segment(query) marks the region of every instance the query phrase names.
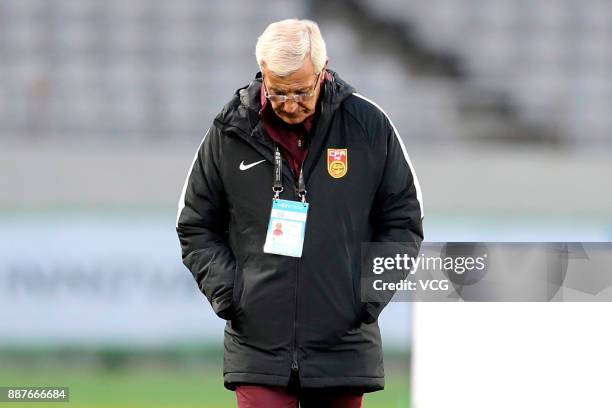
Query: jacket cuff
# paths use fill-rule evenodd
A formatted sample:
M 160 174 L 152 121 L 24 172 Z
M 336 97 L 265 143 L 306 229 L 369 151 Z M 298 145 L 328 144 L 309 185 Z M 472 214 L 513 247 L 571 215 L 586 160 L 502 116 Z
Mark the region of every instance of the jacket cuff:
M 230 291 L 212 300 L 211 304 L 214 312 L 219 317 L 226 320 L 230 320 L 234 314 L 234 309 L 232 301 L 232 292 Z
M 369 324 L 375 322 L 377 319 L 380 312 L 379 313 L 379 308 L 376 303 L 366 303 L 363 308 L 362 313 L 361 319 L 363 323 Z

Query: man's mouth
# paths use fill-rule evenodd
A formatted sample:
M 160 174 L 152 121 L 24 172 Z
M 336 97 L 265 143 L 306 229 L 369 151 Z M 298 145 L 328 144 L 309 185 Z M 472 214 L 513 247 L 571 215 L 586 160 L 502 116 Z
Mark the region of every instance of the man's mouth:
M 307 113 L 308 112 L 304 112 L 300 111 L 301 112 L 294 113 L 280 112 L 280 114 L 288 118 L 296 118 L 302 115 Z

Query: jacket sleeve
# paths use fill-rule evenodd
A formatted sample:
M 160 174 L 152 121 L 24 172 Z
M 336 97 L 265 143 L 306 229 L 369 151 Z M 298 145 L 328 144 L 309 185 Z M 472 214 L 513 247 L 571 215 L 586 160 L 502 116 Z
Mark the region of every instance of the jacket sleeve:
M 376 194 L 370 216 L 374 231 L 372 241 L 380 243 L 390 243 L 385 246 L 387 252 L 391 251 L 395 253 L 401 251 L 411 257 L 417 257 L 423 237 L 422 221 L 423 217 L 422 200 L 419 183 L 403 143 L 393 124 L 387 118 L 385 125 L 387 137 L 386 159 L 382 178 Z M 380 302 L 366 302 L 363 308 L 362 320 L 367 323 L 374 322 L 393 296 L 393 292 L 385 292 Z M 400 279 L 406 278 L 408 271 L 404 270 L 395 276 Z
M 200 289 L 210 302 L 215 313 L 223 319 L 231 319 L 234 312 L 232 298 L 236 264 L 234 256 L 228 244 L 229 211 L 218 166 L 219 161 L 218 152 L 219 134 L 214 125 L 206 134 L 195 156 L 185 182 L 179 202 L 176 227 L 181 246 L 183 263 L 190 270 Z

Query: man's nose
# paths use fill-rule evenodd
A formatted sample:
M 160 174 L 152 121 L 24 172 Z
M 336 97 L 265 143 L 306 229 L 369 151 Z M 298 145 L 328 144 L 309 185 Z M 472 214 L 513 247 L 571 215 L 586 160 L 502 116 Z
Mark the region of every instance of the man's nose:
M 285 102 L 284 109 L 287 113 L 295 113 L 298 109 L 298 103 L 296 102 L 292 99 L 289 99 Z

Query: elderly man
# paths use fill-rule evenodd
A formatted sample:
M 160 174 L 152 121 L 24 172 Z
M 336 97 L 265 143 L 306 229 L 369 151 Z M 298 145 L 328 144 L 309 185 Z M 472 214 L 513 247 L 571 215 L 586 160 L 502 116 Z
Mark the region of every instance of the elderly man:
M 384 377 L 381 342 L 377 319 L 386 302 L 362 302 L 360 291 L 360 244 L 368 242 L 410 242 L 417 248 L 423 238 L 421 192 L 401 138 L 385 113 L 375 104 L 359 94 L 331 70 L 327 69 L 326 47 L 317 25 L 312 21 L 291 19 L 270 24 L 256 42 L 256 57 L 261 70 L 249 85 L 237 91 L 206 133 L 192 163 L 179 202 L 177 229 L 181 244 L 183 260 L 218 316 L 227 320 L 225 331 L 224 385 L 237 393 L 238 407 L 326 407 L 361 407 L 363 393 L 384 389 Z

